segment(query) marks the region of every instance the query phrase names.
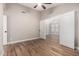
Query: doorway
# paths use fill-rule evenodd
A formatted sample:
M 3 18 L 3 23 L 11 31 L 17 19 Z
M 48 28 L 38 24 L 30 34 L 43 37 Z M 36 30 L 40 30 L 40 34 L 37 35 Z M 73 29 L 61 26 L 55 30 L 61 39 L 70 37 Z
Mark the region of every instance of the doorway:
M 47 36 L 48 39 L 51 39 L 58 43 L 59 43 L 59 20 L 57 19 L 53 19 L 49 24 L 49 34 Z

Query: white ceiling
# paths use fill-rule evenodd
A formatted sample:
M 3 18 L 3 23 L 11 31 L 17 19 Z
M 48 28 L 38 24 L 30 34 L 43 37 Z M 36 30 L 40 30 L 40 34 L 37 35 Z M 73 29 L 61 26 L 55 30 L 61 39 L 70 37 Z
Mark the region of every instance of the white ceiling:
M 20 3 L 20 4 L 25 6 L 28 7 L 32 8 L 32 9 L 40 11 L 44 10 L 40 5 L 36 8 L 33 7 L 37 4 L 39 3 Z M 52 7 L 54 7 L 58 5 L 60 5 L 60 3 L 54 3 L 50 4 L 43 4 L 47 7 L 45 8 L 48 9 Z

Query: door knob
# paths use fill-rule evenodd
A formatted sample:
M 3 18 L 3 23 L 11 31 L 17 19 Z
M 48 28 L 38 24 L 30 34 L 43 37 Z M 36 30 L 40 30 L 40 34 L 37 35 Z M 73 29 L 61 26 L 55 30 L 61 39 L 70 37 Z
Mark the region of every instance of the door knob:
M 7 33 L 7 31 L 4 32 Z

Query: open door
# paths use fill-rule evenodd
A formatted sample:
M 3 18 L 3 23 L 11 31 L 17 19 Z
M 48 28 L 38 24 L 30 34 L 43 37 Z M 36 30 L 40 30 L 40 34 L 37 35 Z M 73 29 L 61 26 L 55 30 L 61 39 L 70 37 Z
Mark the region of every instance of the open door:
M 3 45 L 7 44 L 7 16 L 5 15 L 3 15 Z
M 45 39 L 46 39 L 46 22 L 43 20 L 41 20 L 40 23 L 40 38 Z
M 65 45 L 63 46 L 69 47 L 74 49 L 75 47 L 75 12 L 74 11 L 67 13 L 63 14 L 60 18 L 61 18 L 60 23 L 60 44 Z

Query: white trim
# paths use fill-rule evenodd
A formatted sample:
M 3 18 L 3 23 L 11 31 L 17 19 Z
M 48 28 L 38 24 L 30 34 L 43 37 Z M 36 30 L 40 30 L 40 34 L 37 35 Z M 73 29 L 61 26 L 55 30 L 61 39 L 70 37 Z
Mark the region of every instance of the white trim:
M 21 42 L 33 40 L 40 38 L 41 37 L 35 37 L 37 38 L 32 38 L 21 40 L 17 41 L 9 42 L 6 44 L 4 45 L 11 44 L 17 43 Z

